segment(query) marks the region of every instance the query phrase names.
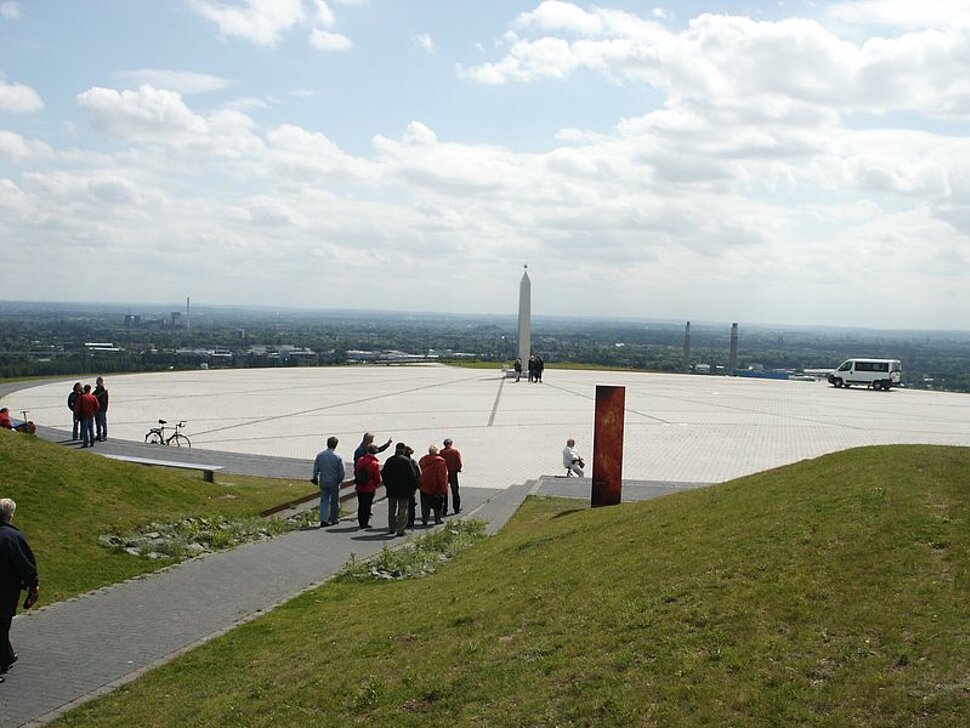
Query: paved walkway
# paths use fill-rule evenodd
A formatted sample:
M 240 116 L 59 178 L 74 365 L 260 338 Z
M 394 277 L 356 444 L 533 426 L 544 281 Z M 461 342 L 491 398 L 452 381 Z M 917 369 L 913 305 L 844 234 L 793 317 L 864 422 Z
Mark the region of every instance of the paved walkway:
M 0 687 L 0 727 L 45 723 L 69 709 L 131 681 L 147 671 L 329 579 L 347 563 L 353 553 L 358 559 L 377 553 L 387 544 L 402 543 L 377 526 L 387 522 L 385 503 L 376 504 L 372 530 L 358 531 L 352 517 L 334 528 L 299 531 L 188 561 L 156 574 L 132 580 L 22 614 L 15 618 L 11 637 L 21 658 Z M 489 533 L 497 532 L 530 493 L 589 498 L 590 480 L 547 477 L 502 489 L 462 488 L 463 515 L 487 521 Z M 294 459 L 257 457 L 196 449 L 150 448 L 140 444 L 110 441 L 96 445 L 95 453 L 144 455 L 148 451 L 153 458 L 189 459 L 223 466 L 226 472 L 268 474 L 307 478 L 310 462 Z M 624 483 L 625 501 L 651 497 L 698 484 Z M 70 442 L 65 432 L 42 427 L 38 435 L 56 442 Z

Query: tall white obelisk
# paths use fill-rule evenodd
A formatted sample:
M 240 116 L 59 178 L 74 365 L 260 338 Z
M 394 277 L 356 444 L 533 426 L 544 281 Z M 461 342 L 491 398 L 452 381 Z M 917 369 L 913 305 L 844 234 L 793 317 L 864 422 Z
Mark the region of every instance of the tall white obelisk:
M 531 282 L 527 272 L 527 264 L 520 283 L 518 321 L 518 355 L 525 367 L 531 353 Z

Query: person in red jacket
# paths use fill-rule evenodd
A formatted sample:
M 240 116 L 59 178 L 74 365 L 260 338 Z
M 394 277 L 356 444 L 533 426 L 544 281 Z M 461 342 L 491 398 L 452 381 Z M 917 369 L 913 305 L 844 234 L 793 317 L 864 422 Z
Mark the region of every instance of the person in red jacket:
M 422 519 L 424 527 L 428 525 L 429 510 L 434 510 L 434 524 L 442 524 L 442 508 L 448 489 L 448 471 L 446 461 L 439 454 L 437 446 L 431 445 L 427 454 L 420 459 L 419 464 L 421 471 L 420 483 Z
M 462 471 L 462 461 L 460 452 L 454 447 L 452 439 L 446 438 L 443 442 L 444 447 L 440 452 L 441 457 L 445 459 L 448 471 L 448 481 L 450 488 L 452 499 L 452 509 L 455 514 L 459 513 L 461 509 L 461 502 L 460 498 L 458 473 Z M 448 509 L 448 494 L 446 493 L 444 497 L 443 509 L 442 511 L 443 515 L 447 515 Z
M 372 510 L 372 506 L 376 491 L 382 485 L 380 464 L 376 456 L 379 449 L 378 445 L 370 444 L 366 454 L 362 455 L 355 463 L 355 487 L 358 503 L 357 517 L 360 530 L 368 528 Z
M 75 403 L 75 414 L 81 423 L 82 448 L 93 447 L 95 434 L 94 429 L 94 418 L 100 407 L 98 400 L 92 393 L 90 384 L 86 384 L 83 389 L 83 393 L 78 397 Z

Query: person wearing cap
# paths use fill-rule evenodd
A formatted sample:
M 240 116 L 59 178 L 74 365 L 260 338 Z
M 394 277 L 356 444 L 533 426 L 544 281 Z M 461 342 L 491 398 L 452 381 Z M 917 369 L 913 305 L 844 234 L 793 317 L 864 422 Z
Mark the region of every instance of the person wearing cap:
M 39 585 L 38 572 L 35 558 L 25 538 L 12 523 L 17 505 L 11 498 L 0 498 L 0 683 L 4 680 L 3 676 L 18 658 L 9 641 L 9 634 L 21 590 L 27 590 L 27 595 L 23 604 L 23 609 L 30 609 L 39 597 Z
M 389 531 L 397 536 L 404 536 L 409 514 L 409 503 L 418 486 L 405 443 L 399 442 L 396 446 L 395 454 L 386 461 L 382 469 L 381 474 L 387 497 L 388 505 L 388 523 Z

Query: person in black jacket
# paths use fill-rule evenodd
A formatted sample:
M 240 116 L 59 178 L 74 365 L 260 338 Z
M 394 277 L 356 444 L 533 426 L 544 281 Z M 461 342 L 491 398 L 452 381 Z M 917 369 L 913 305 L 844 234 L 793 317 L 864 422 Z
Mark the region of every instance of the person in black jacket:
M 99 376 L 96 380 L 96 386 L 93 392 L 99 403 L 99 408 L 95 415 L 96 434 L 95 439 L 102 442 L 107 440 L 107 413 L 109 402 L 109 394 L 104 384 L 103 378 Z
M 418 482 L 411 464 L 411 460 L 407 453 L 407 447 L 405 443 L 397 443 L 395 454 L 386 461 L 381 472 L 381 477 L 387 494 L 389 531 L 398 536 L 404 536 L 409 514 L 409 504 L 418 486 Z
M 37 600 L 39 593 L 39 581 L 35 557 L 22 534 L 11 524 L 16 510 L 16 503 L 11 499 L 3 497 L 0 501 L 0 683 L 5 679 L 1 676 L 7 672 L 17 659 L 9 640 L 10 627 L 17 608 L 20 592 L 26 588 L 28 593 L 23 605 L 24 609 L 30 609 Z
M 83 392 L 83 388 L 81 382 L 76 382 L 73 386 L 73 388 L 67 399 L 67 407 L 71 410 L 73 419 L 72 436 L 72 440 L 77 441 L 79 438 L 81 421 L 75 413 L 75 406 L 78 398 Z

